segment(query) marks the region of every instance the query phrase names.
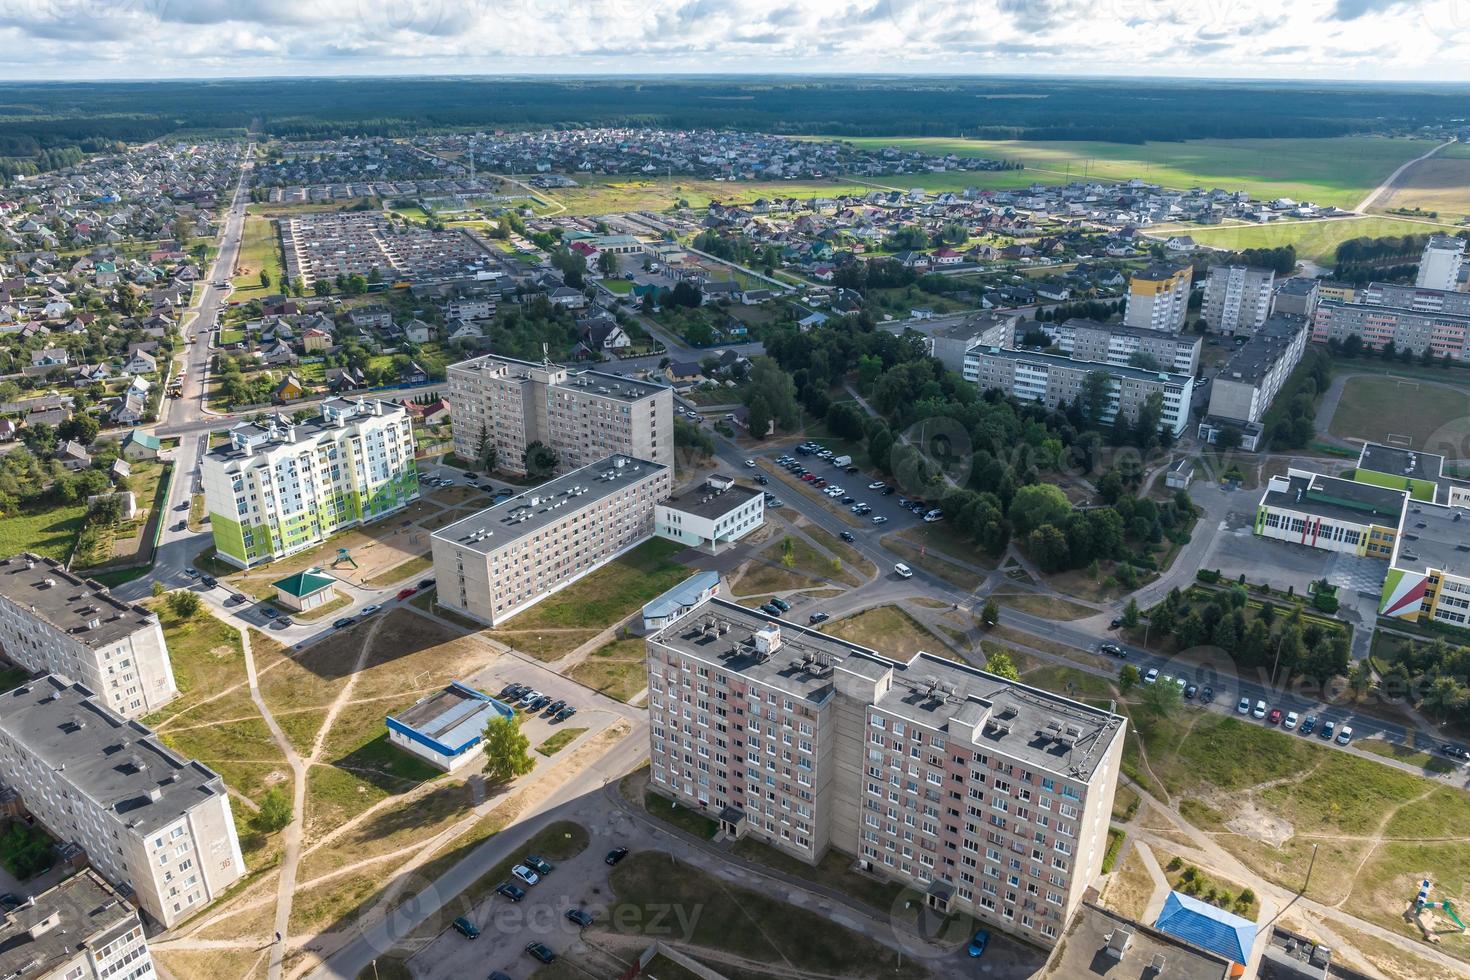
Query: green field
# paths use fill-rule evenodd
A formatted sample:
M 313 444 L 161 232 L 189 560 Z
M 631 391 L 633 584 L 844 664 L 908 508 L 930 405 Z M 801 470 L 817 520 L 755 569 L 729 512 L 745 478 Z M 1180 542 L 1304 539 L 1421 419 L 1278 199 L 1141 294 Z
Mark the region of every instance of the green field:
M 1137 178 L 1177 188 L 1200 186 L 1246 190 L 1259 199 L 1284 197 L 1351 208 L 1398 166 L 1431 148 L 1433 141 L 1371 137 L 1341 137 L 1321 139 L 1268 139 L 1200 140 L 1171 143 L 1122 144 L 1095 142 L 980 141 L 951 138 L 872 138 L 848 140 L 863 149 L 890 146 L 932 153 L 991 157 L 1024 164 L 1026 171 L 941 176 L 964 176 L 973 185 L 988 186 L 986 178 L 1010 179 L 1012 175 L 1023 175 L 1023 185 L 1034 180 L 1064 180 L 1082 177 L 1119 180 Z M 909 179 L 929 187 L 929 177 Z
M 1201 245 L 1230 250 L 1277 247 L 1289 244 L 1295 246 L 1298 257 L 1326 265 L 1333 264 L 1339 243 L 1353 238 L 1416 235 L 1455 231 L 1452 226 L 1421 221 L 1372 216 L 1368 217 L 1281 222 L 1264 225 L 1197 226 L 1193 225 L 1162 225 L 1147 229 L 1148 236 L 1164 239 L 1173 234 L 1188 235 Z
M 246 219 L 234 276 L 232 280 L 238 297 L 243 301 L 259 295 L 266 295 L 279 289 L 284 275 L 280 259 L 280 250 L 274 222 L 270 219 L 250 214 Z M 269 289 L 261 288 L 259 277 L 262 268 L 271 274 L 272 285 Z
M 79 504 L 36 511 L 22 510 L 6 514 L 0 522 L 0 551 L 7 555 L 28 552 L 65 561 L 70 554 L 82 525 L 86 510 L 84 505 Z
M 1343 392 L 1329 425 L 1329 431 L 1336 436 L 1443 453 L 1446 446 L 1459 447 L 1470 437 L 1470 392 L 1394 378 L 1351 377 L 1345 382 Z

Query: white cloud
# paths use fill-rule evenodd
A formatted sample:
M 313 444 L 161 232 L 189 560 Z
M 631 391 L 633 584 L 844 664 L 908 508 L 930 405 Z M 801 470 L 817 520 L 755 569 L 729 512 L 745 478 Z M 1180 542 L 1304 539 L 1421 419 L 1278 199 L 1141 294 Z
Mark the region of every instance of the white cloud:
M 23 78 L 149 77 L 375 73 L 806 72 L 1004 73 L 1386 78 L 1470 81 L 1470 7 L 1461 0 L 1306 0 L 1288 5 L 1273 0 L 536 0 L 0 0 L 0 46 L 25 55 L 0 62 L 0 76 Z

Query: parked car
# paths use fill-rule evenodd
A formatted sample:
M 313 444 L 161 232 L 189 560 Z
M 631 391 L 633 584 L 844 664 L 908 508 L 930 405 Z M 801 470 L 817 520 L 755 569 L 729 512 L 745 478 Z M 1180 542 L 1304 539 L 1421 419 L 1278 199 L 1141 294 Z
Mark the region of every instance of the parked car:
M 1297 727 L 1299 720 L 1298 712 L 1292 711 L 1287 713 L 1282 722 L 1283 729 L 1292 730 Z
M 381 606 L 377 604 L 370 604 L 362 609 L 359 614 L 360 616 L 365 617 L 373 615 L 381 610 Z
M 538 941 L 533 941 L 525 946 L 525 951 L 543 964 L 549 964 L 555 961 L 557 957 L 556 953 L 543 943 Z
M 745 459 L 742 464 L 747 468 L 755 468 L 756 464 L 755 460 L 751 459 Z
M 478 938 L 480 934 L 479 928 L 473 924 L 470 920 L 462 916 L 453 920 L 452 924 L 454 929 L 466 938 L 472 940 Z
M 1144 675 L 1143 680 L 1144 684 L 1151 684 L 1156 683 L 1159 677 L 1159 670 L 1156 668 L 1149 668 Z
M 505 685 L 498 697 L 503 701 L 511 701 L 518 700 L 525 690 L 525 686 L 515 682 Z
M 1344 725 L 1339 731 L 1335 740 L 1338 745 L 1348 745 L 1352 738 L 1353 732 L 1351 726 Z
M 779 608 L 768 602 L 759 607 L 760 611 L 772 616 L 777 617 L 781 617 L 781 611 Z
M 576 713 L 577 709 L 573 706 L 569 705 L 557 712 L 554 718 L 555 721 L 560 722 L 566 720 Z
M 564 914 L 565 918 L 583 928 L 591 926 L 595 920 L 593 915 L 585 910 L 574 908 L 569 908 Z
M 872 490 L 880 490 L 886 485 L 881 481 L 874 481 L 868 485 L 867 489 Z
M 539 882 L 540 876 L 530 868 L 522 864 L 517 864 L 511 870 L 511 874 L 526 884 L 533 886 Z
M 904 579 L 911 578 L 913 574 L 912 570 L 905 564 L 900 562 L 895 564 L 893 569 L 895 574 Z
M 523 900 L 527 893 L 525 889 L 508 882 L 503 882 L 496 887 L 495 892 L 513 902 L 519 902 Z
M 1198 687 L 1193 684 L 1187 684 L 1183 693 L 1184 698 L 1188 700 L 1194 700 L 1198 692 Z
M 1335 727 L 1335 723 L 1330 720 L 1324 719 L 1318 732 L 1318 737 L 1323 740 L 1331 740 L 1334 734 Z
M 1123 658 L 1127 657 L 1125 653 L 1120 647 L 1115 644 L 1106 642 L 1099 645 L 1098 651 L 1100 654 Z
M 851 542 L 855 541 L 855 536 L 852 532 L 846 531 L 841 531 L 839 537 L 846 542 Z
M 829 614 L 822 612 L 814 612 L 809 617 L 809 624 L 818 624 L 823 622 L 830 618 Z
M 523 860 L 523 864 L 532 869 L 539 875 L 544 876 L 549 874 L 554 870 L 554 866 L 543 858 L 537 855 L 530 855 Z
M 1283 716 L 1283 712 L 1278 708 L 1271 710 L 1267 716 L 1267 723 L 1273 725 L 1279 724 L 1282 720 Z
M 1299 729 L 1299 733 L 1303 735 L 1310 735 L 1316 727 L 1317 721 L 1316 715 L 1308 714 L 1302 722 Z
M 336 619 L 332 624 L 335 629 L 341 629 L 352 626 L 354 622 L 353 618 L 347 617 Z
M 1257 700 L 1251 713 L 1254 718 L 1258 720 L 1263 719 L 1267 713 L 1267 704 L 1262 700 Z
M 759 485 L 765 486 L 769 484 L 769 478 L 763 475 L 759 475 L 755 477 L 755 482 Z
M 417 589 L 413 587 L 408 587 L 399 591 L 395 597 L 399 600 L 403 600 L 409 598 L 417 593 Z
M 200 578 L 201 583 L 208 589 L 212 589 L 216 587 L 218 583 L 214 577 L 207 575 L 205 575 Z
M 557 699 L 548 704 L 543 711 L 543 717 L 549 717 L 553 716 L 563 708 L 566 703 L 564 699 Z
M 184 572 L 188 577 L 193 578 L 198 577 L 200 573 L 194 567 L 185 567 Z
M 1246 715 L 1250 713 L 1251 706 L 1248 698 L 1242 697 L 1238 702 L 1236 712 L 1243 715 Z
M 988 931 L 982 929 L 976 932 L 967 947 L 967 953 L 972 958 L 977 958 L 981 957 L 987 948 L 989 937 Z
M 1208 704 L 1213 702 L 1215 696 L 1215 692 L 1211 686 L 1207 685 L 1201 689 L 1200 695 L 1200 699 L 1202 703 Z
M 628 855 L 630 849 L 620 846 L 609 851 L 605 858 L 605 864 L 610 866 L 618 864 L 622 860 Z
M 540 711 L 548 704 L 552 701 L 551 696 L 543 694 L 530 703 L 528 709 L 528 713 L 535 713 Z
M 435 587 L 436 583 L 436 578 L 427 578 L 420 581 L 417 586 L 420 591 L 429 589 Z
M 790 611 L 791 607 L 790 603 L 783 599 L 778 597 L 773 597 L 770 601 L 772 605 L 776 606 L 780 611 L 785 612 Z

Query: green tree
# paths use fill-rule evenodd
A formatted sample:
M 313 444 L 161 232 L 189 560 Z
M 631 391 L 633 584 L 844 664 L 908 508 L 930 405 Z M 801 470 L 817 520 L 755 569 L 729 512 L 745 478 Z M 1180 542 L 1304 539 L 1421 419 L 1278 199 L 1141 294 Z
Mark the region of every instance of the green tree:
M 171 592 L 166 600 L 171 611 L 180 619 L 189 619 L 198 613 L 201 607 L 201 602 L 197 593 L 184 589 Z
M 535 760 L 530 751 L 529 739 L 521 730 L 516 716 L 503 717 L 498 715 L 487 724 L 483 734 L 482 741 L 485 759 L 484 772 L 491 783 L 499 786 L 534 769 Z
M 285 828 L 291 821 L 294 811 L 290 800 L 280 788 L 272 788 L 260 801 L 259 810 L 252 819 L 251 823 L 257 829 L 265 833 L 275 833 Z
M 160 597 L 167 591 L 162 582 L 158 580 L 153 580 L 151 587 L 151 593 L 153 597 Z
M 1122 693 L 1126 694 L 1140 683 L 1141 678 L 1138 668 L 1130 663 L 1125 663 L 1120 667 L 1119 676 L 1119 686 Z
M 1122 624 L 1125 628 L 1132 629 L 1138 626 L 1140 618 L 1140 613 L 1136 598 L 1131 597 L 1126 605 L 1121 618 Z
M 543 481 L 550 478 L 558 463 L 558 457 L 554 449 L 539 441 L 533 441 L 526 446 L 524 457 L 524 467 L 528 476 L 534 479 Z
M 998 622 L 999 614 L 999 606 L 993 598 L 988 598 L 984 605 L 982 613 L 982 622 L 987 628 L 995 626 Z
M 259 274 L 259 281 L 262 288 L 266 289 L 270 288 L 273 280 L 269 271 L 265 269 L 262 269 Z
M 994 675 L 1014 681 L 1020 681 L 1019 672 L 1008 652 L 1000 649 L 992 648 L 986 651 L 986 661 L 985 670 Z
M 1025 535 L 1045 524 L 1061 526 L 1071 510 L 1071 505 L 1060 488 L 1051 484 L 1031 484 L 1020 488 L 1016 491 L 1010 505 L 1008 515 L 1016 534 Z

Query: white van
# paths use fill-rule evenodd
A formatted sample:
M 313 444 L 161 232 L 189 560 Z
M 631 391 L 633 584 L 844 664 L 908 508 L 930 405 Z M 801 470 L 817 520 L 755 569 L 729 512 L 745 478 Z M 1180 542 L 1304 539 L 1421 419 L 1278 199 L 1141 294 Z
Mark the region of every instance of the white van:
M 894 565 L 894 572 L 900 577 L 906 579 L 911 578 L 913 574 L 912 570 L 904 563 L 898 563 Z

